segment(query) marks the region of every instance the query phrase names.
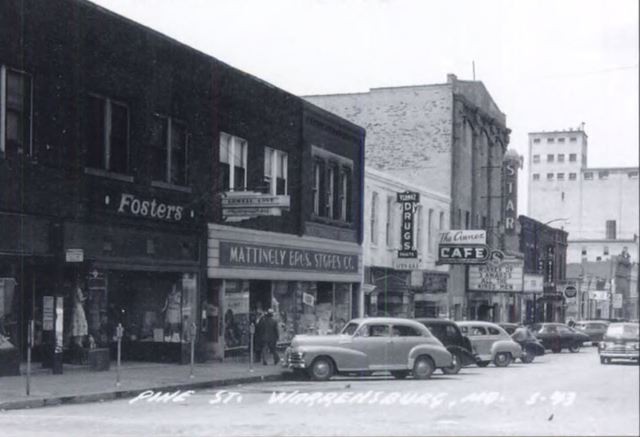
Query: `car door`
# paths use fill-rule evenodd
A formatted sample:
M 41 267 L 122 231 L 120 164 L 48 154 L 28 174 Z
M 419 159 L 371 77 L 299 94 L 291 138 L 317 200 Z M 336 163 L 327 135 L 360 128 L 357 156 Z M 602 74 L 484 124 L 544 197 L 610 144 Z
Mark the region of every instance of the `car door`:
M 470 325 L 468 332 L 469 332 L 468 337 L 472 344 L 475 349 L 475 353 L 483 359 L 490 359 L 491 353 L 491 341 L 488 335 L 486 328 L 482 326 L 476 325 Z
M 367 356 L 368 368 L 372 370 L 385 368 L 389 359 L 391 338 L 390 335 L 390 325 L 382 323 L 365 323 L 360 328 L 354 337 L 352 343 L 352 348 L 363 353 Z
M 425 337 L 417 330 L 411 326 L 396 323 L 392 325 L 389 362 L 389 366 L 396 368 L 406 368 L 408 364 L 408 357 L 411 350 L 417 345 L 421 343 L 425 343 Z

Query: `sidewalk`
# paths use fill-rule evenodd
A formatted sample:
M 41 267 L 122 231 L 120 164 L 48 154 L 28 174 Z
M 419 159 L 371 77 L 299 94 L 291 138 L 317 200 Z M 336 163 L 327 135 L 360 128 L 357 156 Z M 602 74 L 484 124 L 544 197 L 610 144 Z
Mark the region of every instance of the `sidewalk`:
M 247 362 L 228 361 L 199 364 L 194 365 L 194 377 L 190 379 L 190 365 L 147 363 L 122 363 L 120 386 L 116 386 L 116 366 L 113 362 L 109 371 L 94 371 L 81 367 L 65 365 L 63 375 L 52 375 L 49 370 L 45 372 L 35 367 L 36 374 L 31 376 L 31 396 L 26 396 L 26 379 L 25 375 L 12 377 L 0 377 L 0 410 L 32 408 L 69 403 L 79 403 L 133 397 L 146 390 L 168 391 L 209 388 L 228 385 L 281 380 L 283 371 L 281 366 L 255 364 L 252 373 Z

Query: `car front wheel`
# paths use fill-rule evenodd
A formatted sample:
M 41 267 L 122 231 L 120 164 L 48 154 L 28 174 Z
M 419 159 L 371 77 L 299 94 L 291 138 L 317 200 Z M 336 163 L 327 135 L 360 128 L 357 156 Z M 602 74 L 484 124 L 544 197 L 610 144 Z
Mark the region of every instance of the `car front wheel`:
M 578 343 L 574 343 L 569 347 L 569 351 L 573 353 L 575 353 L 579 352 L 580 348 L 580 344 Z
M 601 364 L 609 364 L 609 359 L 605 357 L 600 357 L 600 360 Z
M 413 369 L 413 375 L 415 379 L 429 379 L 434 371 L 435 370 L 435 366 L 433 362 L 429 357 L 422 356 L 417 358 L 414 364 Z
M 506 352 L 497 353 L 494 359 L 494 364 L 498 367 L 506 367 L 511 363 L 512 359 L 511 354 L 510 354 Z
M 458 374 L 462 367 L 461 360 L 457 353 L 452 353 L 452 366 L 444 368 L 442 368 L 443 373 L 446 374 Z
M 309 373 L 311 378 L 316 381 L 326 381 L 330 379 L 333 374 L 333 365 L 330 359 L 323 357 L 317 357 L 313 362 L 310 369 Z

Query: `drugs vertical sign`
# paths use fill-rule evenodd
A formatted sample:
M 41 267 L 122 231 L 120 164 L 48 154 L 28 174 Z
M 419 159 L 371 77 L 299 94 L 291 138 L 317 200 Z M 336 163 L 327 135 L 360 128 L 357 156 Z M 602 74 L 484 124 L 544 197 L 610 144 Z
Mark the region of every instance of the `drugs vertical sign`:
M 398 258 L 417 258 L 417 251 L 414 245 L 414 215 L 416 207 L 419 202 L 419 193 L 406 191 L 407 192 L 397 193 L 397 200 L 401 205 L 402 210 L 401 227 L 401 237 L 400 239 L 401 247 L 398 253 Z

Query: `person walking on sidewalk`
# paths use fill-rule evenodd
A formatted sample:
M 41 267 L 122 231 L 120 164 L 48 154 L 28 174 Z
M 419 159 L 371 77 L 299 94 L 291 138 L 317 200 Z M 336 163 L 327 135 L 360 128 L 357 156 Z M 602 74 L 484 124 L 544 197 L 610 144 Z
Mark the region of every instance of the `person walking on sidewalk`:
M 279 357 L 276 348 L 277 342 L 279 338 L 278 325 L 273 316 L 274 314 L 273 309 L 269 308 L 266 315 L 262 317 L 258 325 L 260 327 L 256 331 L 261 333 L 262 341 L 262 360 L 264 365 L 267 365 L 267 350 L 271 351 L 274 361 L 274 365 L 279 364 Z

